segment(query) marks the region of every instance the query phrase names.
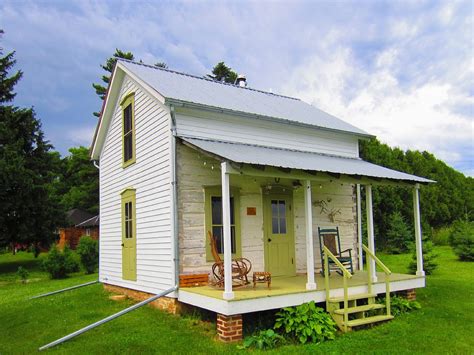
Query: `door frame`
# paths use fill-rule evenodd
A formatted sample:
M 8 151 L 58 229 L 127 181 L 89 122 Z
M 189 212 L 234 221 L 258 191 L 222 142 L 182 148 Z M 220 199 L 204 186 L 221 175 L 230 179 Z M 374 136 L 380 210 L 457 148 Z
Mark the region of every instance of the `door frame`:
M 121 219 L 122 233 L 121 244 L 122 276 L 122 280 L 136 281 L 137 277 L 137 253 L 136 214 L 136 190 L 132 188 L 127 188 L 121 192 Z M 125 203 L 132 202 L 132 224 L 131 228 L 132 238 L 127 239 L 125 235 Z M 127 260 L 126 256 L 133 257 Z
M 266 272 L 271 271 L 268 269 L 269 263 L 269 234 L 271 230 L 271 221 L 272 217 L 270 209 L 270 201 L 273 199 L 286 199 L 289 203 L 288 210 L 289 212 L 287 218 L 287 231 L 290 238 L 291 249 L 291 255 L 293 262 L 291 269 L 291 274 L 281 276 L 295 276 L 296 274 L 295 240 L 294 219 L 294 209 L 293 192 L 291 187 L 285 187 L 278 187 L 273 189 L 276 191 L 266 191 L 262 189 L 263 216 L 264 254 L 264 268 Z

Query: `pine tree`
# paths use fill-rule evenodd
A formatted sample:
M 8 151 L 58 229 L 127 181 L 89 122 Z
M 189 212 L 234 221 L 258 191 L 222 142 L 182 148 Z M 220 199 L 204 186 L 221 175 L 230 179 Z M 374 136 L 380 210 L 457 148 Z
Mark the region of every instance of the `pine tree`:
M 431 275 L 438 265 L 436 261 L 437 255 L 433 250 L 433 244 L 428 236 L 423 236 L 422 243 L 423 267 L 424 270 L 427 275 Z M 417 270 L 417 262 L 416 249 L 413 253 L 412 260 L 409 265 L 409 269 L 410 273 L 415 274 Z
M 50 195 L 50 185 L 56 177 L 55 168 L 59 156 L 51 151 L 52 146 L 44 138 L 40 121 L 36 118 L 34 110 L 30 108 L 19 108 L 12 105 L 5 105 L 15 97 L 14 86 L 22 78 L 22 72 L 18 71 L 13 75 L 9 76 L 9 72 L 15 64 L 14 51 L 3 56 L 3 49 L 0 49 L 0 71 L 1 75 L 0 92 L 0 183 L 2 187 L 0 191 L 0 246 L 10 245 L 15 250 L 14 245 L 18 243 L 34 245 L 36 251 L 41 246 L 48 246 L 53 238 L 53 232 L 63 216 L 57 202 Z
M 400 212 L 396 211 L 390 215 L 389 220 L 388 228 L 386 234 L 386 242 L 385 247 L 386 251 L 390 253 L 397 254 L 403 253 L 409 251 L 411 245 L 412 235 L 403 217 Z
M 231 83 L 234 84 L 237 78 L 237 73 L 233 71 L 230 67 L 226 66 L 224 62 L 218 62 L 220 63 L 216 64 L 212 71 L 212 74 L 207 74 L 208 77 L 217 81 L 223 81 L 227 83 Z
M 108 58 L 104 64 L 100 66 L 109 74 L 102 75 L 102 81 L 108 85 L 110 81 L 111 74 L 113 71 L 118 58 L 130 60 L 134 60 L 134 55 L 130 52 L 126 52 L 119 50 L 121 49 L 116 49 L 116 50 L 112 57 Z M 96 94 L 104 101 L 106 95 L 107 89 L 106 87 L 100 84 L 93 83 L 92 85 L 95 90 Z M 100 116 L 100 112 L 94 112 L 94 115 L 98 117 Z

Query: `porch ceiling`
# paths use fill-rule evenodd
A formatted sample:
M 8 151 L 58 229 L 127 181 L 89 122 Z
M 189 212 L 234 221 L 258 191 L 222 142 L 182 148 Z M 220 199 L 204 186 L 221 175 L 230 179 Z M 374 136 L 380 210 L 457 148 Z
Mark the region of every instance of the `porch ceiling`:
M 263 166 L 268 166 L 286 169 L 296 169 L 304 171 L 322 172 L 337 177 L 343 175 L 354 179 L 353 183 L 361 183 L 360 180 L 363 177 L 377 181 L 383 180 L 407 184 L 426 183 L 431 183 L 435 181 L 394 170 L 370 163 L 360 159 L 326 155 L 310 152 L 283 149 L 261 146 L 185 137 L 179 137 L 186 143 L 193 148 L 207 153 L 217 158 L 236 163 Z

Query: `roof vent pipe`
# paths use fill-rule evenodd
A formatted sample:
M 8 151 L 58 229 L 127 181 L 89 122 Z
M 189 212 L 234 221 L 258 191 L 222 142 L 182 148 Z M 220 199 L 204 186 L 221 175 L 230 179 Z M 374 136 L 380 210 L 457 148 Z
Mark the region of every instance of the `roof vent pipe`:
M 236 84 L 240 86 L 241 87 L 246 87 L 247 85 L 246 79 L 245 75 L 241 74 L 239 74 L 236 80 Z

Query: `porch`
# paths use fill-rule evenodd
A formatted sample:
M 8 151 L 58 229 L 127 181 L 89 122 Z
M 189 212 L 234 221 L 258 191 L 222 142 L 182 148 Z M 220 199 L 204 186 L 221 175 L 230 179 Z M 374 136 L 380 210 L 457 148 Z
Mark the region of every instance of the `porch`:
M 307 290 L 307 275 L 300 275 L 289 277 L 273 277 L 270 290 L 265 284 L 257 284 L 255 290 L 251 284 L 247 286 L 233 289 L 234 298 L 229 301 L 224 298 L 222 290 L 210 286 L 192 287 L 180 287 L 178 297 L 179 301 L 212 311 L 226 315 L 232 315 L 293 306 L 312 301 L 318 303 L 326 301 L 326 293 L 324 277 L 319 272 L 315 276 L 316 290 Z M 425 277 L 416 275 L 392 273 L 390 277 L 390 291 L 392 292 L 425 287 Z M 368 271 L 356 271 L 348 281 L 348 295 L 354 295 L 368 293 Z M 343 277 L 333 271 L 329 279 L 330 297 L 344 297 Z M 386 273 L 377 272 L 377 281 L 372 284 L 373 293 L 378 294 L 386 293 Z

